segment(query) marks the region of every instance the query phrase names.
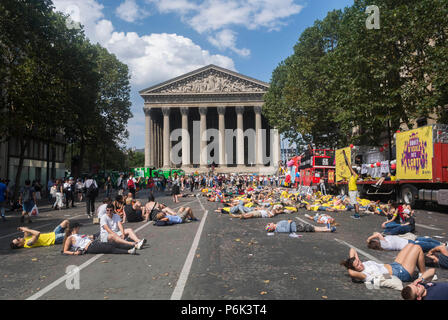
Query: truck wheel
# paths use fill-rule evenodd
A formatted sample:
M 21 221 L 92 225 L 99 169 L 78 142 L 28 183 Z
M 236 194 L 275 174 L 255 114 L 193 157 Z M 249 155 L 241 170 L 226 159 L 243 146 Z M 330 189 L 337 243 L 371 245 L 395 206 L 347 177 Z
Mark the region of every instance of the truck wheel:
M 416 187 L 412 185 L 406 184 L 401 187 L 401 193 L 400 191 L 401 197 L 401 202 L 408 205 L 413 206 L 415 205 L 416 199 L 418 196 L 418 191 Z

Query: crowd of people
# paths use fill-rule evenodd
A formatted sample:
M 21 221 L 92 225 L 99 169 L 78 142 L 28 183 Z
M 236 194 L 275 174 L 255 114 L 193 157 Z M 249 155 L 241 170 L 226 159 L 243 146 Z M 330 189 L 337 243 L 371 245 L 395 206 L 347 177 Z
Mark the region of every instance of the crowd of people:
M 361 261 L 355 249 L 350 249 L 348 258 L 341 263 L 355 282 L 363 282 L 367 285 L 400 288 L 404 299 L 448 299 L 448 283 L 435 283 L 435 268 L 448 268 L 448 255 L 447 244 L 431 238 L 415 235 L 415 211 L 409 206 L 393 202 L 383 203 L 360 198 L 356 187 L 358 173 L 352 168 L 348 195 L 328 195 L 310 187 L 286 188 L 278 184 L 277 176 L 231 175 L 204 175 L 174 176 L 165 181 L 165 186 L 159 188 L 157 179 L 149 179 L 145 183 L 150 192 L 146 203 L 137 200 L 135 195 L 142 178 L 136 178 L 131 174 L 126 178 L 122 174 L 115 185 L 106 183 L 103 203 L 95 210 L 95 200 L 98 196 L 98 184 L 91 176 L 82 181 L 71 178 L 55 181 L 50 190 L 55 199 L 53 209 L 68 208 L 84 198 L 86 202 L 86 213 L 99 227 L 97 234 L 87 235 L 80 233 L 81 224 L 65 220 L 50 233 L 44 233 L 24 227 L 18 229 L 24 233 L 23 237 L 13 239 L 10 244 L 13 249 L 62 244 L 62 253 L 69 255 L 77 255 L 87 253 L 134 254 L 145 245 L 146 239 L 139 239 L 128 223 L 152 221 L 157 227 L 198 221 L 190 207 L 181 207 L 175 210 L 155 200 L 154 191 L 170 189 L 174 204 L 179 202 L 179 197 L 194 196 L 193 191 L 199 191 L 199 195 L 211 202 L 219 202 L 219 207 L 215 212 L 240 220 L 253 219 L 270 219 L 279 215 L 308 212 L 302 216 L 310 222 L 288 218 L 266 224 L 265 231 L 269 233 L 324 232 L 337 232 L 337 212 L 354 211 L 353 219 L 360 219 L 362 214 L 383 216 L 385 220 L 381 225 L 383 231 L 367 236 L 367 249 L 399 251 L 393 262 L 385 264 L 374 261 Z M 37 200 L 37 192 L 29 180 L 20 191 L 20 202 L 23 207 L 22 221 Z M 7 194 L 7 189 L 0 184 L 0 194 Z M 116 197 L 112 197 L 113 188 L 117 191 Z M 403 282 L 409 284 L 403 288 Z

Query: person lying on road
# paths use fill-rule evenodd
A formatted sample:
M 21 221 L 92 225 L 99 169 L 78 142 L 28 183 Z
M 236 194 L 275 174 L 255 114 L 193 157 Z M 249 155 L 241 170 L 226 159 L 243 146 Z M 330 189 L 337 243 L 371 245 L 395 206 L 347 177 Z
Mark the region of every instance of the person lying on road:
M 370 236 L 367 240 L 367 244 L 368 248 L 376 250 L 401 251 L 408 243 L 410 243 L 418 245 L 422 248 L 423 252 L 427 252 L 432 249 L 443 244 L 439 241 L 428 237 L 418 237 L 414 240 L 405 239 L 399 236 L 393 235 L 388 235 L 384 236 L 376 231 L 374 234 Z
M 297 223 L 292 220 L 282 220 L 276 223 L 270 223 L 264 228 L 268 232 L 290 233 L 294 232 L 335 232 L 337 227 L 316 227 L 310 224 Z
M 65 235 L 64 230 L 70 225 L 69 220 L 65 220 L 55 228 L 53 232 L 47 233 L 41 233 L 40 231 L 34 230 L 24 227 L 19 227 L 17 230 L 24 232 L 24 236 L 21 238 L 16 238 L 11 241 L 10 246 L 12 249 L 27 248 L 32 248 L 44 246 L 49 246 L 57 244 L 62 244 Z
M 75 223 L 67 228 L 66 233 L 63 244 L 63 253 L 67 255 L 97 254 L 136 254 L 136 247 L 132 245 L 119 244 L 114 242 L 108 243 L 101 242 L 100 239 L 96 239 L 92 236 L 84 235 L 80 235 L 79 231 L 81 224 Z
M 424 254 L 420 246 L 409 243 L 399 253 L 393 263 L 389 264 L 383 264 L 372 261 L 361 262 L 355 249 L 351 248 L 349 252 L 349 258 L 346 260 L 341 262 L 341 265 L 346 267 L 351 278 L 358 281 L 369 282 L 377 276 L 381 276 L 384 274 L 394 275 L 404 282 L 409 282 L 413 281 L 412 275 L 413 275 L 416 267 L 418 268 L 424 279 L 429 280 L 433 278 L 435 271 L 433 268 L 427 270 L 425 266 Z

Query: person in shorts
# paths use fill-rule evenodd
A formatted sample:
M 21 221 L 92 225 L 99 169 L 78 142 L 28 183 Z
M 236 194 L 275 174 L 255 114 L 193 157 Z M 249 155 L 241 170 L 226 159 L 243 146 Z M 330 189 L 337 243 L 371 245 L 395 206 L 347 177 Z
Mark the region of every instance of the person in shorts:
M 348 188 L 349 192 L 350 204 L 354 206 L 355 210 L 355 214 L 351 217 L 355 219 L 360 219 L 359 210 L 359 205 L 357 201 L 357 199 L 359 195 L 357 185 L 357 181 L 359 176 L 357 170 L 354 169 L 349 163 L 347 157 L 345 153 L 345 150 L 343 150 L 344 159 L 347 166 L 350 169 L 351 175 L 349 179 Z
M 292 220 L 282 220 L 276 223 L 270 223 L 264 228 L 268 232 L 288 233 L 301 232 L 335 232 L 337 227 L 330 227 L 332 228 L 324 227 L 316 227 L 310 224 L 297 223 Z
M 49 246 L 57 244 L 62 244 L 65 236 L 65 231 L 69 226 L 70 223 L 69 220 L 65 220 L 57 226 L 52 232 L 48 233 L 41 233 L 40 231 L 34 230 L 24 227 L 19 227 L 18 230 L 24 232 L 24 236 L 22 237 L 16 238 L 11 241 L 10 246 L 12 249 L 27 248 L 32 248 L 45 246 Z
M 196 221 L 200 220 L 198 219 L 194 216 L 191 208 L 187 207 L 181 207 L 178 212 L 174 215 L 167 212 L 161 212 L 156 215 L 156 221 L 158 226 L 164 225 L 181 224 L 187 221 Z
M 262 207 L 258 207 L 253 211 L 247 213 L 239 214 L 228 214 L 232 217 L 243 219 L 260 218 L 270 218 L 275 217 L 275 216 L 284 212 L 284 209 L 282 205 L 274 205 L 271 211 L 267 209 Z
M 26 180 L 25 182 L 25 186 L 21 188 L 20 193 L 19 199 L 19 203 L 22 207 L 22 214 L 20 222 L 24 222 L 26 215 L 28 218 L 28 222 L 31 223 L 32 221 L 30 217 L 32 211 L 34 207 L 37 202 L 34 188 L 31 186 L 31 182 L 30 180 Z

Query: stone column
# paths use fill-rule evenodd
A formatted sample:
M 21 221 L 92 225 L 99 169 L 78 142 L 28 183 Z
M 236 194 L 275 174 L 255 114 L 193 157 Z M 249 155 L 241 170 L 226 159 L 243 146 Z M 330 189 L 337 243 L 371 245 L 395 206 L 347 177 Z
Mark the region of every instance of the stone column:
M 157 135 L 157 129 L 159 126 L 157 119 L 153 119 L 152 135 L 153 137 L 153 148 L 152 146 L 154 160 L 153 165 L 153 166 L 157 167 L 158 162 L 159 158 L 159 153 L 157 152 L 157 148 L 159 144 L 159 138 Z
M 278 168 L 280 159 L 280 137 L 279 133 L 277 129 L 272 129 L 271 134 L 272 132 L 272 137 L 271 141 L 272 141 L 271 147 L 272 153 L 272 161 L 271 166 L 275 167 L 273 168 Z
M 217 109 L 219 117 L 219 164 L 220 166 L 224 166 L 227 164 L 225 154 L 226 156 L 225 139 L 225 115 L 226 107 L 218 107 Z
M 263 164 L 263 152 L 262 145 L 263 147 L 262 140 L 262 120 L 261 113 L 262 109 L 260 106 L 256 106 L 255 108 L 254 106 L 255 118 L 255 122 L 256 142 L 256 149 L 255 147 L 256 153 L 256 165 L 258 166 L 262 166 Z
M 205 137 L 205 132 L 207 129 L 206 120 L 207 108 L 205 107 L 201 107 L 199 108 L 200 118 L 200 167 L 206 167 L 207 165 L 207 150 L 206 152 L 207 143 Z
M 237 136 L 236 141 L 237 145 L 236 152 L 236 156 L 237 166 L 239 167 L 243 167 L 244 165 L 244 134 L 243 117 L 244 107 L 236 107 L 237 119 Z
M 145 114 L 145 167 L 148 167 L 152 166 L 152 159 L 151 157 L 153 152 L 151 144 L 152 121 L 151 120 L 151 109 L 147 108 L 143 108 L 143 110 Z
M 169 119 L 170 109 L 169 107 L 165 107 L 167 108 L 162 108 L 163 116 L 163 167 L 166 168 L 170 168 L 170 149 L 171 144 L 170 139 L 170 123 Z
M 184 108 L 180 108 L 180 110 L 182 117 L 182 166 L 190 167 L 190 137 L 188 129 L 188 118 L 189 108 L 185 107 Z

